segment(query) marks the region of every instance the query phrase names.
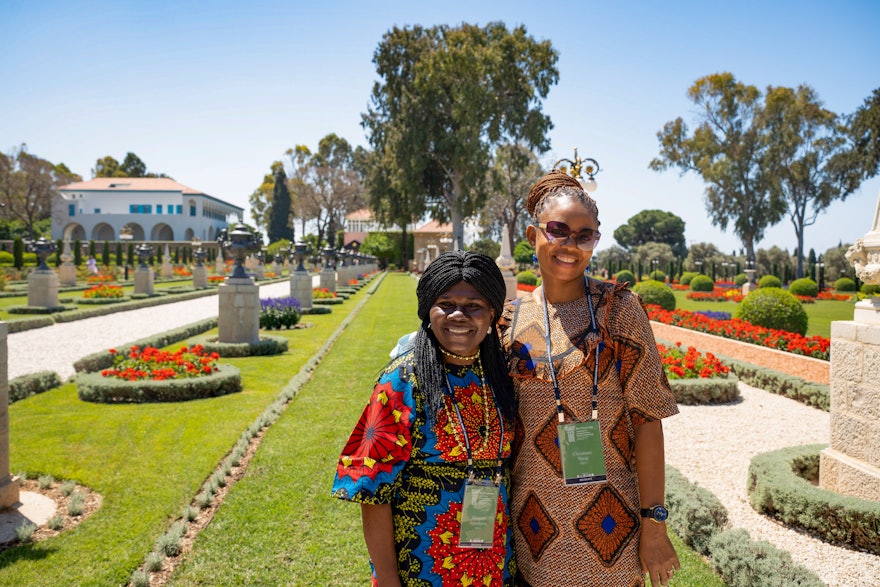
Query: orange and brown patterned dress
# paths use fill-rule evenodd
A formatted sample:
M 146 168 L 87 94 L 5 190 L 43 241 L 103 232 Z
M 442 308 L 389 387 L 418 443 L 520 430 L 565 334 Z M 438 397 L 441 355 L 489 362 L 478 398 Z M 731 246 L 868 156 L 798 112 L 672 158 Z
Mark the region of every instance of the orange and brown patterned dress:
M 630 587 L 644 585 L 638 551 L 640 525 L 638 479 L 632 462 L 635 426 L 679 413 L 659 358 L 649 321 L 639 298 L 624 287 L 589 279 L 588 284 L 599 332 L 599 342 L 590 344 L 591 321 L 587 297 L 568 302 L 548 305 L 552 353 L 566 421 L 590 419 L 595 351 L 599 349 L 598 383 L 598 411 L 608 482 L 570 486 L 563 484 L 557 436 L 557 410 L 546 350 L 544 306 L 530 295 L 507 304 L 499 328 L 518 396 L 519 416 L 511 486 L 511 512 L 516 559 L 524 584 L 539 587 L 567 585 L 599 585 L 607 587 Z

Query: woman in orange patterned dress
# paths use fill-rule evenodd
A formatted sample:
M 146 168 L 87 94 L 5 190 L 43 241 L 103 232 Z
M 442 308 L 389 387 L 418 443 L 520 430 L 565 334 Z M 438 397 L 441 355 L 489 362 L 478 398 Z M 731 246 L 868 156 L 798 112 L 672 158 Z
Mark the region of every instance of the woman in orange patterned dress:
M 498 327 L 517 394 L 519 418 L 512 475 L 511 514 L 517 563 L 523 584 L 532 586 L 589 585 L 608 587 L 644 586 L 646 573 L 654 585 L 666 585 L 680 564 L 666 532 L 664 500 L 664 452 L 661 419 L 679 412 L 657 353 L 649 321 L 640 300 L 624 286 L 587 278 L 584 274 L 600 236 L 597 206 L 573 178 L 557 170 L 540 179 L 530 191 L 527 206 L 534 222 L 527 228 L 527 239 L 534 246 L 543 284 L 532 293 L 507 304 Z

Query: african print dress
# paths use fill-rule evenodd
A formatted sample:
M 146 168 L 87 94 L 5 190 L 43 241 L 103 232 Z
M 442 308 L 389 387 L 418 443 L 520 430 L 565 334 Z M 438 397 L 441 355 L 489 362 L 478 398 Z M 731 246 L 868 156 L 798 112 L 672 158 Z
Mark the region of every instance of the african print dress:
M 592 330 L 587 297 L 548 306 L 553 361 L 566 421 L 590 419 L 595 352 L 599 349 L 598 378 L 598 414 L 607 482 L 567 486 L 563 483 L 557 434 L 557 407 L 547 357 L 543 305 L 530 295 L 507 304 L 499 328 L 517 393 L 519 417 L 512 475 L 511 513 L 517 562 L 524 584 L 536 587 L 555 587 L 563 585 L 587 585 L 609 587 L 644 586 L 638 550 L 640 524 L 638 480 L 632 461 L 635 427 L 679 412 L 663 370 L 647 316 L 638 297 L 621 286 L 589 279 L 588 284 L 600 338 L 588 336 Z
M 413 355 L 412 350 L 391 361 L 380 376 L 367 405 L 339 460 L 332 490 L 334 497 L 367 504 L 391 504 L 399 575 L 404 586 L 512 586 L 513 563 L 511 530 L 509 526 L 508 494 L 509 474 L 506 465 L 500 491 L 493 547 L 488 549 L 467 549 L 458 547 L 459 523 L 466 478 L 467 455 L 459 433 L 459 423 L 450 397 L 445 397 L 446 407 L 439 411 L 435 422 L 428 422 L 422 396 L 417 390 L 413 367 Z M 506 462 L 510 454 L 513 432 L 512 426 L 505 424 L 504 433 L 491 394 L 471 367 L 447 366 L 447 374 L 473 450 L 477 478 L 490 479 L 494 477 L 499 447 Z

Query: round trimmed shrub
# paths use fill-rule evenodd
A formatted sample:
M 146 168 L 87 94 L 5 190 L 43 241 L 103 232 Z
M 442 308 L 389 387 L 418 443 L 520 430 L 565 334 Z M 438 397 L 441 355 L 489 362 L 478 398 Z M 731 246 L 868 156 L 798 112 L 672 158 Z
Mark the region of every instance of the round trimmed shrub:
M 865 295 L 877 295 L 880 291 L 880 285 L 863 283 L 860 289 L 860 292 Z
M 537 276 L 534 271 L 530 270 L 525 270 L 518 273 L 516 277 L 517 279 L 517 283 L 527 285 L 537 285 Z
M 711 292 L 714 290 L 715 284 L 713 280 L 709 276 L 698 274 L 692 278 L 689 285 L 691 291 L 698 292 Z
M 780 288 L 763 287 L 752 292 L 743 299 L 738 310 L 737 317 L 755 325 L 773 329 L 783 330 L 805 335 L 808 324 L 808 317 L 801 302 L 792 294 Z
M 796 295 L 811 297 L 815 298 L 819 292 L 819 288 L 817 283 L 811 279 L 806 277 L 794 280 L 789 286 L 789 292 Z
M 661 282 L 665 282 L 666 278 L 667 278 L 666 273 L 660 270 L 654 270 L 649 275 L 649 279 Z
M 855 281 L 850 278 L 846 277 L 842 277 L 835 281 L 834 289 L 839 292 L 855 292 L 857 288 L 856 287 Z
M 83 401 L 102 403 L 136 403 L 159 402 L 176 402 L 224 395 L 241 391 L 242 387 L 240 371 L 237 367 L 227 364 L 218 364 L 215 372 L 197 377 L 181 379 L 127 381 L 111 377 L 103 377 L 100 372 L 80 373 L 76 376 L 76 380 L 78 397 Z
M 682 285 L 689 285 L 691 281 L 695 276 L 699 275 L 699 273 L 690 271 L 683 271 L 678 282 Z
M 676 300 L 671 288 L 664 283 L 658 280 L 647 280 L 637 284 L 632 287 L 632 291 L 638 295 L 645 304 L 654 304 L 660 306 L 665 310 L 672 311 L 676 309 Z
M 630 284 L 630 286 L 635 285 L 636 281 L 635 275 L 629 270 L 620 270 L 615 276 L 617 283 L 621 283 L 626 282 Z
M 780 280 L 776 276 L 772 275 L 766 275 L 761 277 L 758 283 L 758 288 L 781 288 L 782 284 Z
M 741 274 L 737 274 L 734 278 L 734 284 L 737 286 L 741 286 L 748 282 L 748 278 L 746 274 L 744 273 L 739 273 Z

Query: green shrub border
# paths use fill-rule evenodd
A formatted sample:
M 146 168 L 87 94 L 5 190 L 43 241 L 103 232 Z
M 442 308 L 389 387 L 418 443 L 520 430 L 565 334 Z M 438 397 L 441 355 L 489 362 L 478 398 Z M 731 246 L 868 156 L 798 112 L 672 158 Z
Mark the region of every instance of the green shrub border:
M 677 403 L 688 405 L 700 405 L 729 403 L 741 399 L 738 387 L 738 378 L 733 373 L 729 373 L 726 377 L 721 377 L 690 379 L 670 379 L 669 383 Z
M 666 500 L 670 513 L 667 524 L 686 544 L 701 554 L 708 556 L 715 570 L 729 587 L 787 587 L 794 584 L 803 587 L 824 587 L 824 583 L 810 570 L 793 562 L 789 553 L 763 541 L 753 541 L 744 529 L 727 529 L 729 515 L 720 500 L 708 490 L 690 482 L 676 469 L 666 465 Z
M 336 305 L 341 304 L 346 300 L 341 297 L 337 297 L 333 298 L 314 298 L 312 301 L 313 305 Z
M 117 303 L 129 302 L 133 298 L 126 296 L 119 298 L 82 298 L 77 300 L 77 304 L 82 305 L 111 305 Z
M 771 517 L 790 527 L 802 530 L 824 541 L 880 555 L 880 503 L 841 494 L 814 486 L 807 477 L 818 476 L 819 452 L 828 445 L 807 445 L 786 448 L 757 455 L 752 458 L 749 470 L 748 491 L 751 504 L 756 511 Z
M 193 339 L 192 344 L 201 344 L 204 348 L 205 352 L 212 353 L 216 352 L 220 357 L 229 358 L 234 357 L 265 356 L 281 354 L 288 350 L 288 341 L 285 337 L 260 333 L 258 342 L 250 343 L 246 342 L 238 343 L 220 342 L 216 336 Z
M 232 364 L 218 364 L 215 373 L 182 379 L 127 381 L 109 377 L 103 377 L 100 372 L 80 373 L 76 376 L 77 391 L 79 400 L 100 403 L 137 403 L 186 401 L 224 395 L 241 391 L 242 387 L 240 370 Z
M 44 392 L 59 386 L 62 384 L 59 374 L 53 371 L 47 370 L 24 375 L 11 379 L 8 384 L 9 390 L 9 404 Z

